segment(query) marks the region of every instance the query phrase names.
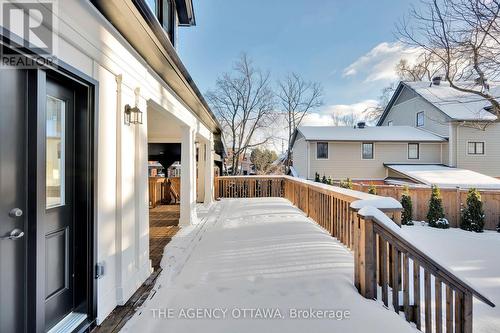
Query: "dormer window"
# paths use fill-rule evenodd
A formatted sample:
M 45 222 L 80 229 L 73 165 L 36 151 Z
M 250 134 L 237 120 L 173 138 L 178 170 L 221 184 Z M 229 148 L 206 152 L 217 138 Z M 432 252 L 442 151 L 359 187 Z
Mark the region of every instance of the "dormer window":
M 421 111 L 416 114 L 416 127 L 423 127 L 424 125 L 424 111 Z

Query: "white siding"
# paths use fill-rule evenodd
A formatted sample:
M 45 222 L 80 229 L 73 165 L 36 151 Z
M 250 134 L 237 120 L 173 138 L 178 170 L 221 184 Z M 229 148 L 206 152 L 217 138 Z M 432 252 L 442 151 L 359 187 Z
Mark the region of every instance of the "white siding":
M 457 127 L 457 167 L 474 171 L 494 177 L 500 177 L 500 124 L 494 123 L 487 127 L 485 131 L 461 126 Z M 467 144 L 469 141 L 478 142 L 484 142 L 484 155 L 469 155 L 467 152 Z
M 374 159 L 370 160 L 366 160 L 362 159 L 361 150 L 361 142 L 329 142 L 329 158 L 326 160 L 320 160 L 316 159 L 316 142 L 310 142 L 310 152 L 309 157 L 310 165 L 309 178 L 313 178 L 316 171 L 322 176 L 332 177 L 334 179 L 344 179 L 348 177 L 354 179 L 384 179 L 386 176 L 386 169 L 383 163 L 442 163 L 441 156 L 441 143 L 420 143 L 420 159 L 416 160 L 409 160 L 407 157 L 407 143 L 392 143 L 374 142 Z
M 301 178 L 307 178 L 307 141 L 302 137 L 296 140 L 293 147 L 293 166 Z
M 409 88 L 404 88 L 402 93 L 395 102 L 393 106 L 388 113 L 381 126 L 387 126 L 388 122 L 391 121 L 393 126 L 399 126 L 404 125 L 416 127 L 416 116 L 418 112 L 423 111 L 425 116 L 423 129 L 425 129 L 433 133 L 446 137 L 448 137 L 449 128 L 448 124 L 451 119 L 430 103 L 429 103 L 421 97 L 417 95 L 413 98 L 407 99 L 409 97 L 408 93 L 403 92 Z M 405 99 L 404 102 L 399 103 L 399 98 Z
M 182 123 L 198 130 L 198 134 L 206 136 L 209 131 L 147 64 L 90 2 L 75 0 L 64 0 L 64 5 L 59 5 L 59 43 L 57 55 L 60 59 L 98 81 L 98 126 L 99 134 L 96 146 L 98 150 L 97 191 L 97 261 L 105 266 L 104 275 L 97 280 L 97 322 L 101 323 L 116 305 L 124 304 L 151 273 L 151 266 L 149 258 L 149 229 L 147 175 L 147 117 L 147 102 L 154 102 Z M 144 124 L 140 126 L 125 126 L 123 119 L 123 111 L 126 104 L 134 105 L 136 101 L 134 92 L 138 87 L 140 91 L 139 106 L 144 113 L 143 118 Z

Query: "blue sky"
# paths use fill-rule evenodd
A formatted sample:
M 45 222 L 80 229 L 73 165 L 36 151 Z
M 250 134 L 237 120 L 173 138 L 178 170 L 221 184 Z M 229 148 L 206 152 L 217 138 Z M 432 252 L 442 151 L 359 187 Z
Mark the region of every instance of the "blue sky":
M 375 101 L 380 94 L 382 88 L 395 79 L 394 64 L 402 57 L 411 57 L 414 51 L 397 43 L 394 34 L 394 24 L 410 9 L 411 0 L 360 0 L 356 1 L 336 0 L 254 0 L 194 0 L 197 27 L 179 28 L 178 49 L 182 60 L 203 93 L 214 86 L 216 78 L 222 73 L 230 70 L 234 62 L 242 52 L 248 53 L 258 67 L 267 70 L 276 78 L 290 71 L 297 72 L 307 79 L 320 82 L 324 88 L 324 106 L 316 113 L 324 115 L 339 110 L 356 112 Z

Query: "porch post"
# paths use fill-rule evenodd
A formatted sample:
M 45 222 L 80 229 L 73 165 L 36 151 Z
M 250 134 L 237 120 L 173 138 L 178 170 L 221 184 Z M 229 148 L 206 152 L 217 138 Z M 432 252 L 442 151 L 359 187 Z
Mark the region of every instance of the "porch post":
M 196 199 L 197 197 L 197 202 L 200 203 L 204 202 L 205 180 L 205 164 L 206 166 L 205 159 L 206 155 L 205 153 L 206 145 L 204 140 L 200 140 L 199 143 L 198 153 L 197 172 L 197 192 Z
M 194 130 L 188 126 L 182 126 L 181 145 L 181 178 L 180 201 L 180 214 L 179 225 L 186 226 L 196 221 L 196 213 L 195 209 L 196 203 L 196 173 L 195 168 L 196 166 L 194 140 Z
M 213 144 L 213 139 L 211 134 L 211 139 L 205 142 L 205 172 L 204 181 L 205 179 L 204 187 L 205 185 L 204 194 L 204 204 L 208 204 L 212 203 L 214 195 L 213 190 L 214 192 L 214 163 Z

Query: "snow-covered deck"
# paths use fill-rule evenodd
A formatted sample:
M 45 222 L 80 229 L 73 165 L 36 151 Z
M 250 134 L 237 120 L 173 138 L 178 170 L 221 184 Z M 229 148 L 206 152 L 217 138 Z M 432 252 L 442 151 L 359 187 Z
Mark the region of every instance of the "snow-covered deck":
M 163 271 L 150 298 L 123 330 L 130 332 L 268 332 L 279 330 L 289 332 L 416 332 L 414 328 L 395 312 L 386 310 L 380 303 L 363 298 L 353 286 L 353 256 L 347 249 L 286 200 L 278 198 L 255 198 L 251 199 L 224 199 L 213 206 L 202 222 L 196 226 L 183 229 L 166 248 L 162 263 Z M 324 310 L 323 315 L 336 317 L 325 319 L 292 319 L 295 310 L 305 310 L 303 316 L 310 314 L 309 308 L 316 310 Z M 198 319 L 182 318 L 190 315 L 196 315 Z

